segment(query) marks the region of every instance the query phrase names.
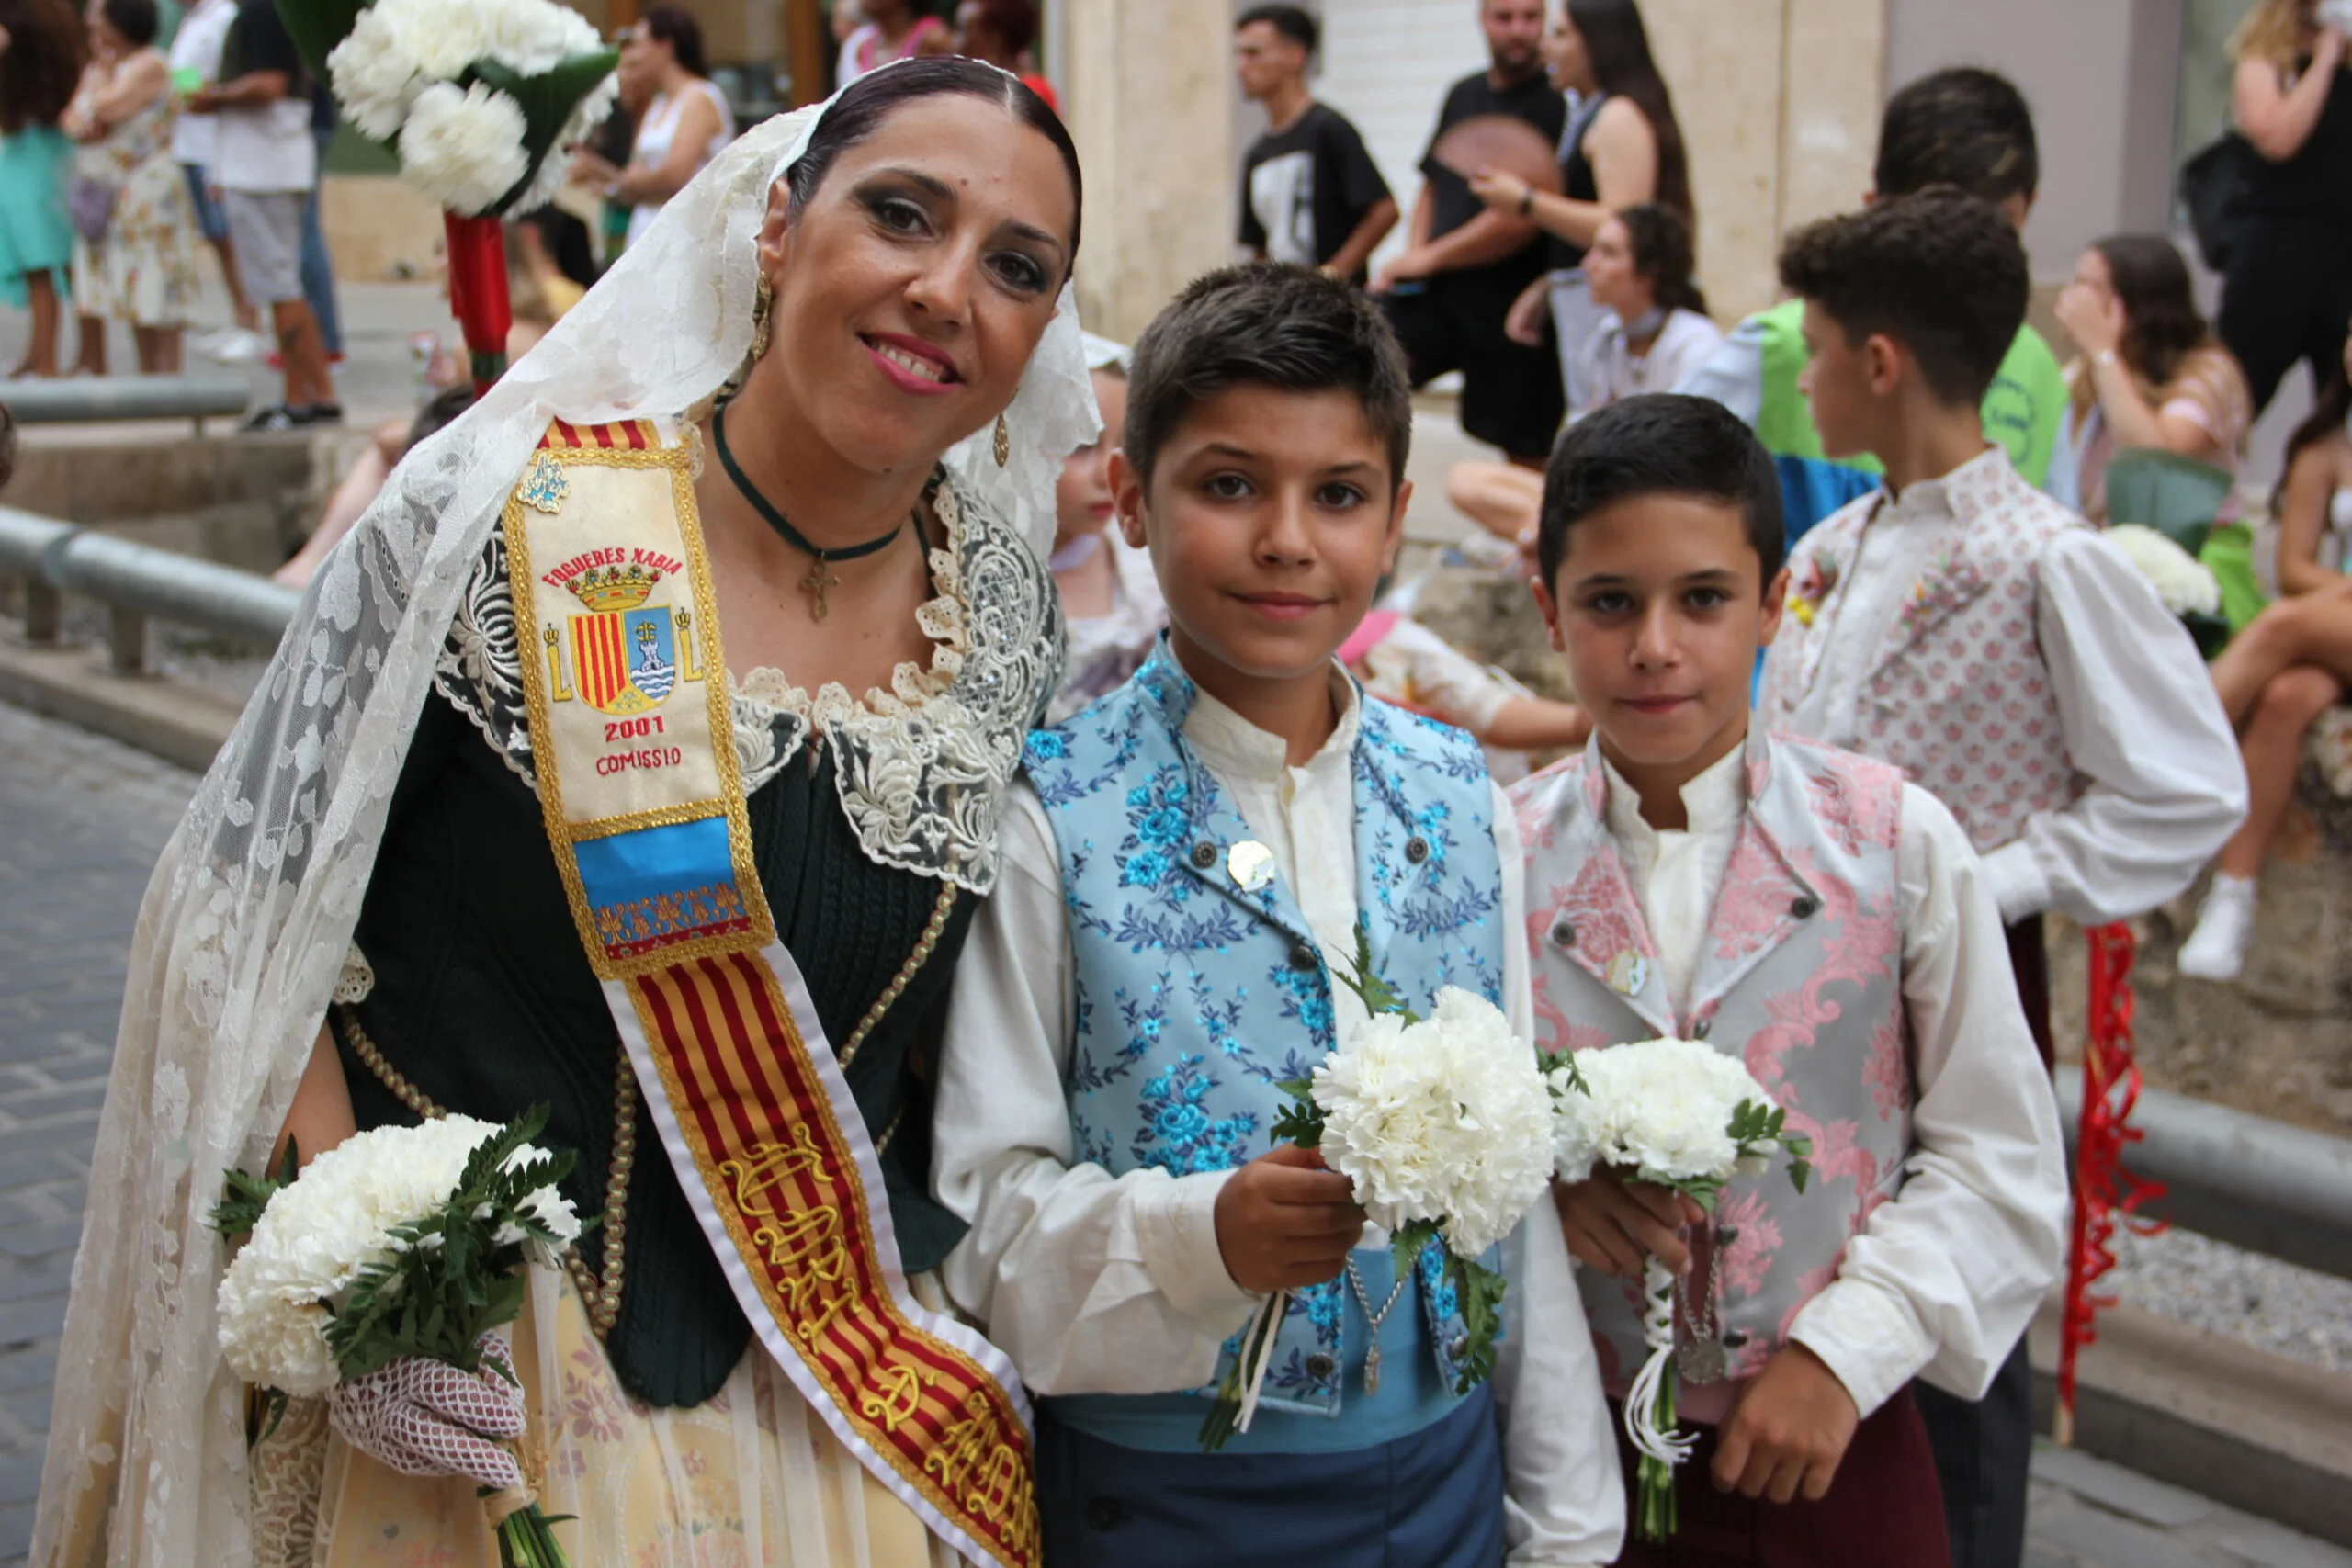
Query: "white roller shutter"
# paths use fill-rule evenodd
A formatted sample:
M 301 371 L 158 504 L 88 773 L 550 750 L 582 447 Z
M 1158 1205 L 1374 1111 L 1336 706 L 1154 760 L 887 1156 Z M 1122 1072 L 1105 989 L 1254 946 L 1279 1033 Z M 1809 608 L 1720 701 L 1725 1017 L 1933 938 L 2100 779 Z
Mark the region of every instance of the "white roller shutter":
M 1319 69 L 1312 84 L 1316 96 L 1353 120 L 1401 207 L 1401 222 L 1378 254 L 1385 257 L 1401 247 L 1420 179 L 1419 165 L 1447 90 L 1454 81 L 1488 64 L 1474 0 L 1327 0 L 1320 7 L 1322 37 Z

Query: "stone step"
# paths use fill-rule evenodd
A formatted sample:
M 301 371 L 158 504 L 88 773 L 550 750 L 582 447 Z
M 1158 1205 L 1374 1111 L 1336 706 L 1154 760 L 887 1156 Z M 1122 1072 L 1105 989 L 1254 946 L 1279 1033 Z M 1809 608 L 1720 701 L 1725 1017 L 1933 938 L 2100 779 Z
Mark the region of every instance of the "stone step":
M 2352 1547 L 2352 1376 L 2283 1359 L 2228 1338 L 2127 1305 L 2099 1314 L 2096 1338 L 2078 1357 L 2075 1446 L 2146 1478 L 2169 1483 L 2323 1540 Z M 2062 1315 L 2054 1294 L 2035 1319 L 2028 1340 L 2036 1375 L 2037 1427 L 2050 1431 Z

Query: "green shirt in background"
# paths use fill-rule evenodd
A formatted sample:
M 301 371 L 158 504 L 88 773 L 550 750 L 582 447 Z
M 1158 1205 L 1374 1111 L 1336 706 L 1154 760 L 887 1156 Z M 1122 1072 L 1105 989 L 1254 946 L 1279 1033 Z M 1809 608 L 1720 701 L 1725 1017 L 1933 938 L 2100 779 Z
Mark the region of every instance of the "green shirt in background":
M 1742 414 L 1754 409 L 1754 429 L 1781 474 L 1788 536 L 1791 542 L 1841 506 L 1876 488 L 1883 469 L 1871 455 L 1834 459 L 1826 457 L 1797 382 L 1807 357 L 1801 329 L 1804 302 L 1793 298 L 1741 323 L 1715 362 L 1695 375 L 1682 389 L 1716 397 Z M 2038 489 L 2045 484 L 2067 397 L 2060 365 L 2047 343 L 2030 324 L 2021 326 L 1981 406 L 1986 437 L 2007 448 L 2018 471 Z M 1724 383 L 1751 377 L 1753 391 Z

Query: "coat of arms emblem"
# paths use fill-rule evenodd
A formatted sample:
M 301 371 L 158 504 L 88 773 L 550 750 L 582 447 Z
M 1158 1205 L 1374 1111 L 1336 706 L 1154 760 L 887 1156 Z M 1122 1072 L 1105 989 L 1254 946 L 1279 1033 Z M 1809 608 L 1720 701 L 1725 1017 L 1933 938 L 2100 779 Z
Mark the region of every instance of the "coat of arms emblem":
M 576 694 L 597 711 L 620 719 L 639 716 L 660 706 L 680 681 L 697 679 L 689 647 L 682 671 L 680 654 L 688 618 L 669 605 L 646 606 L 645 602 L 664 575 L 659 569 L 635 562 L 592 568 L 569 578 L 562 585 L 579 600 L 586 612 L 570 616 L 568 640 Z M 572 694 L 564 691 L 559 664 L 554 694 L 559 702 Z M 551 627 L 548 637 L 551 664 L 556 662 L 555 637 Z

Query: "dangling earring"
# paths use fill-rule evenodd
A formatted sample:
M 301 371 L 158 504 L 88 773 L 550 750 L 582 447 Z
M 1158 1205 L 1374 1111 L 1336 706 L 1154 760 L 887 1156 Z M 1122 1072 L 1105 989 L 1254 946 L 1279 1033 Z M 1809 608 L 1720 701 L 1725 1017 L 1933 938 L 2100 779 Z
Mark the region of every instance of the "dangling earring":
M 1004 414 L 1001 412 L 995 423 L 993 445 L 993 453 L 996 464 L 1001 469 L 1008 465 L 1010 454 L 1010 441 L 1009 427 Z
M 773 286 L 770 276 L 763 270 L 757 276 L 752 313 L 753 326 L 749 359 L 755 362 L 763 355 L 769 346 L 771 318 L 773 304 Z

